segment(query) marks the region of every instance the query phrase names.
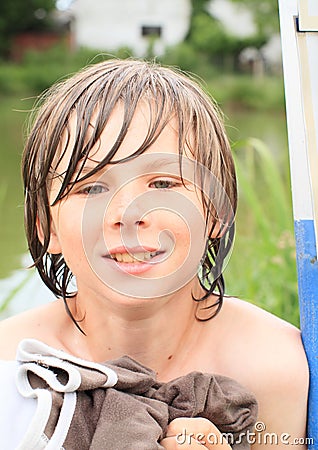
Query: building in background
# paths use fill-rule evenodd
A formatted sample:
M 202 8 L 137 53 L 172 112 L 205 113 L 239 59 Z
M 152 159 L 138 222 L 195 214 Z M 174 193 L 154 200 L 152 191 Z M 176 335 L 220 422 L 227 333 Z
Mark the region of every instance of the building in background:
M 75 46 L 110 51 L 123 47 L 129 47 L 136 56 L 145 56 L 151 46 L 154 54 L 161 55 L 166 47 L 174 45 L 184 40 L 189 28 L 191 12 L 191 0 L 162 0 L 158 1 L 140 0 L 75 0 L 72 4 L 71 9 L 74 19 L 73 29 Z

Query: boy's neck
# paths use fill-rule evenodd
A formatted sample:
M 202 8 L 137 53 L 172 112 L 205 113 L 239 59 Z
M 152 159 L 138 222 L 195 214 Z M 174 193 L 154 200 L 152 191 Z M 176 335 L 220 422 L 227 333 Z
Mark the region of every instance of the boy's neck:
M 181 296 L 179 291 L 169 299 L 156 300 L 156 302 L 145 300 L 145 307 L 139 306 L 134 309 L 127 311 L 127 307 L 121 307 L 117 305 L 104 305 L 102 311 L 99 304 L 90 302 L 89 308 L 82 304 L 79 295 L 76 301 L 79 311 L 86 311 L 84 320 L 79 323 L 86 335 L 82 335 L 71 323 L 67 339 L 69 346 L 69 351 L 82 358 L 102 362 L 119 358 L 124 355 L 129 356 L 146 366 L 156 371 L 162 378 L 172 364 L 181 363 L 188 357 L 184 353 L 184 349 L 195 349 L 198 334 L 199 324 L 195 318 L 197 305 L 192 299 L 188 292 L 184 292 Z

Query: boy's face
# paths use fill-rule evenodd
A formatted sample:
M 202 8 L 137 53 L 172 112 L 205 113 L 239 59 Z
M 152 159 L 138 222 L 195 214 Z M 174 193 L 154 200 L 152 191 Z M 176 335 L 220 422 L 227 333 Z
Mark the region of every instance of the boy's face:
M 183 183 L 180 175 L 177 126 L 173 118 L 145 153 L 126 162 L 110 165 L 91 177 L 77 183 L 66 197 L 51 208 L 52 220 L 52 230 L 49 253 L 62 253 L 77 281 L 78 292 L 108 296 L 146 298 L 165 296 L 181 288 L 192 287 L 206 243 L 205 222 L 200 193 L 194 186 L 194 161 L 185 157 L 183 161 Z M 149 113 L 147 106 L 141 103 L 135 114 L 128 132 L 115 156 L 114 161 L 128 157 L 142 145 L 148 131 Z M 84 170 L 90 170 L 105 158 L 119 134 L 123 117 L 123 109 L 119 104 L 113 112 L 98 144 L 92 149 Z M 60 174 L 67 168 L 73 145 L 72 125 L 75 117 L 70 122 L 71 138 L 65 155 L 57 169 Z M 52 204 L 61 186 L 61 179 L 54 178 L 49 198 Z

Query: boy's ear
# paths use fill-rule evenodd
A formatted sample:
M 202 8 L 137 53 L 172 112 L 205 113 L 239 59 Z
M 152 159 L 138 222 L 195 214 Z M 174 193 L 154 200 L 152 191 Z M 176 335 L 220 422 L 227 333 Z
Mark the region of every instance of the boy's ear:
M 58 254 L 62 252 L 60 243 L 57 235 L 55 231 L 54 223 L 52 222 L 51 223 L 50 239 L 49 244 L 47 251 L 52 254 Z M 45 238 L 43 228 L 40 220 L 38 216 L 37 215 L 36 224 L 38 238 L 42 245 L 43 245 Z

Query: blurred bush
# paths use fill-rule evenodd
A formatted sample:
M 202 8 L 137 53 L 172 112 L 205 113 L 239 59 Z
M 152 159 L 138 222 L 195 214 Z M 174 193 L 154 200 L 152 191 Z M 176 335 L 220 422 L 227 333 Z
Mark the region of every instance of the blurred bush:
M 58 45 L 45 52 L 31 51 L 26 52 L 21 63 L 4 62 L 0 63 L 0 95 L 23 95 L 28 94 L 33 95 L 37 95 L 48 88 L 55 82 L 72 74 L 81 68 L 86 65 L 113 57 L 117 57 L 122 58 L 131 56 L 131 52 L 129 48 L 121 48 L 111 54 L 105 53 L 96 53 L 96 51 L 83 48 L 75 52 L 71 52 L 63 45 Z

